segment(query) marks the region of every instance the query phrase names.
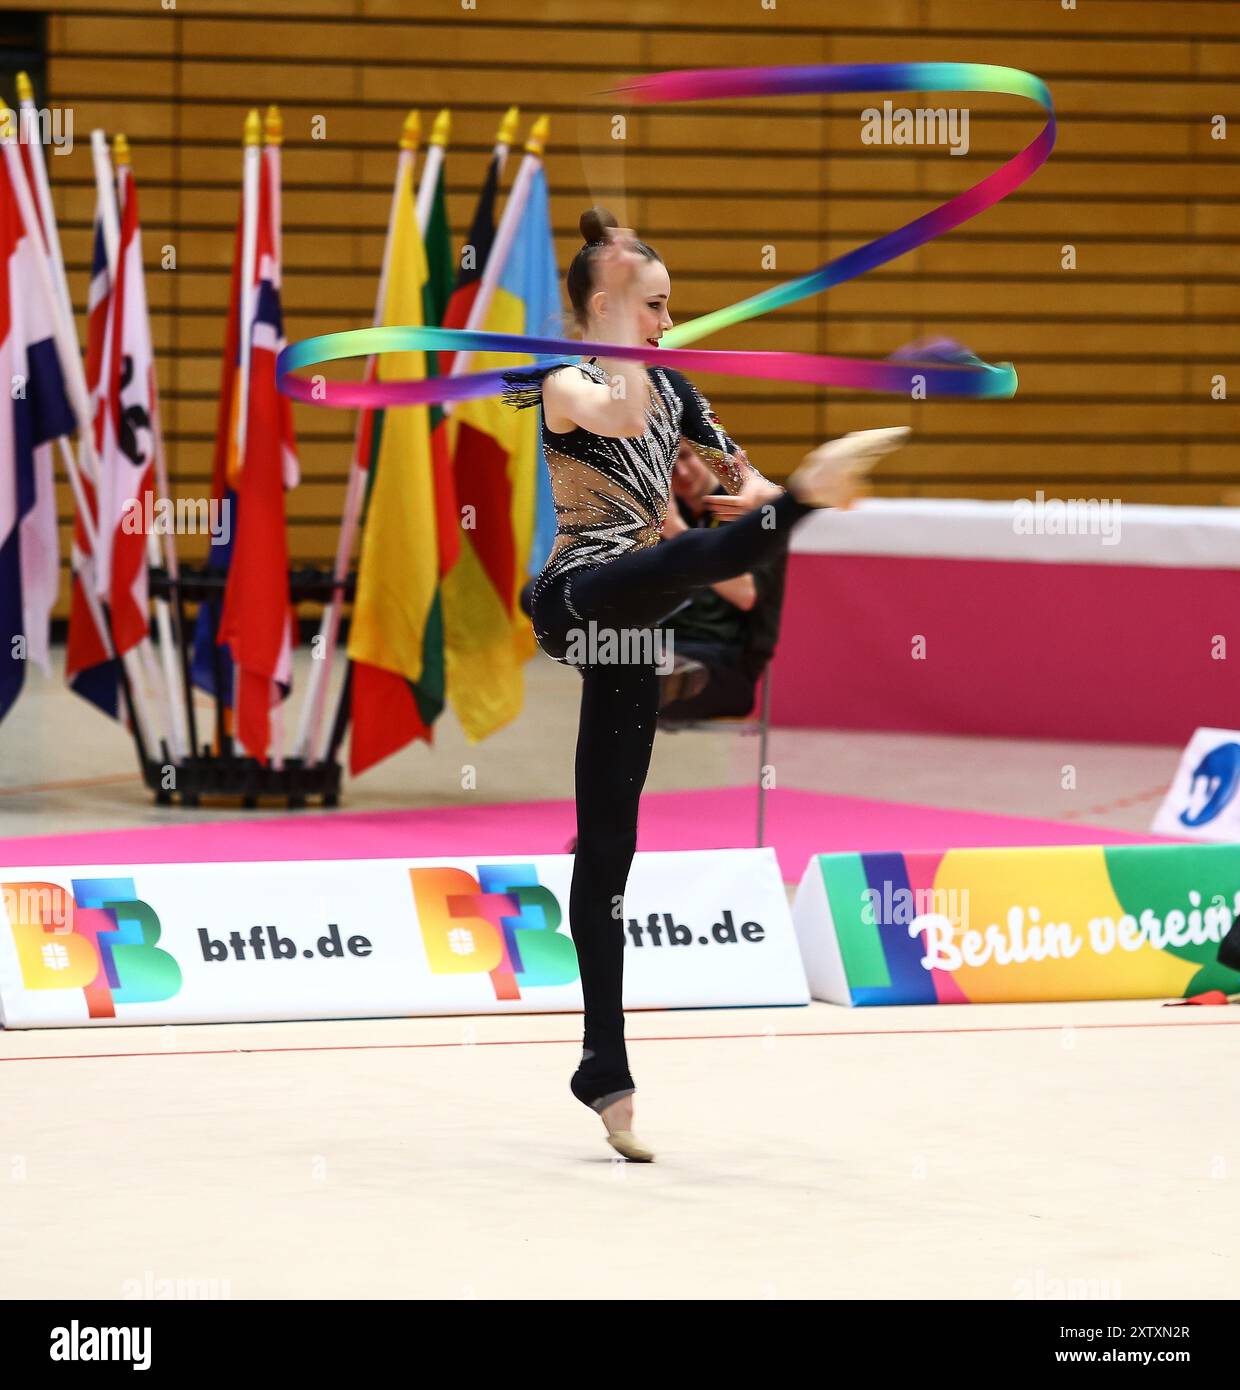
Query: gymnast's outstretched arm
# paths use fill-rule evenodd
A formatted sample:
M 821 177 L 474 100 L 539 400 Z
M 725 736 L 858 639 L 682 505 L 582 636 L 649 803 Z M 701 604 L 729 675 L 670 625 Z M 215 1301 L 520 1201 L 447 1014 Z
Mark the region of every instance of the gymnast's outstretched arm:
M 673 369 L 662 368 L 684 406 L 680 431 L 730 495 L 737 495 L 747 483 L 756 479 L 772 487 L 778 486 L 767 479 L 750 463 L 744 451 L 728 434 L 706 397 L 681 373 Z

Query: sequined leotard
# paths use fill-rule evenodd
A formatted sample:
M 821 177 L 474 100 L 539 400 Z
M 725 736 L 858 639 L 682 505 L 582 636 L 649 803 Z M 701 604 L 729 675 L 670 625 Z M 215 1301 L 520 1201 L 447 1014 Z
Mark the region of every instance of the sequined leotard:
M 557 537 L 530 596 L 536 614 L 548 585 L 556 584 L 569 616 L 581 620 L 572 599 L 572 572 L 605 564 L 623 555 L 660 545 L 670 495 L 671 475 L 682 435 L 731 494 L 739 492 L 747 476 L 763 476 L 739 456 L 739 447 L 726 432 L 708 401 L 684 375 L 669 368 L 649 367 L 650 397 L 644 434 L 627 438 L 604 437 L 579 427 L 565 433 L 554 433 L 541 419 L 541 436 L 550 474 L 557 519 Z M 541 382 L 553 371 L 566 369 L 563 364 L 544 371 L 509 373 L 505 400 L 519 408 L 541 403 Z M 609 374 L 592 359 L 574 366 L 590 379 L 607 385 Z M 535 632 L 545 651 L 561 660 L 553 634 L 535 620 Z

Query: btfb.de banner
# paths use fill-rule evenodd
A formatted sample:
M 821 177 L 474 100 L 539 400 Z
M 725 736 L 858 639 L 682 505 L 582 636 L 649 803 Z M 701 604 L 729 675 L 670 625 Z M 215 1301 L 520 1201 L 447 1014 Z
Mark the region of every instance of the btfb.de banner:
M 0 869 L 0 1020 L 7 1027 L 155 1024 L 574 1010 L 582 1008 L 577 959 L 566 914 L 573 857 L 545 856 Z M 809 994 L 773 849 L 637 854 L 616 926 L 625 938 L 625 1005 L 631 1008 L 808 1004 Z

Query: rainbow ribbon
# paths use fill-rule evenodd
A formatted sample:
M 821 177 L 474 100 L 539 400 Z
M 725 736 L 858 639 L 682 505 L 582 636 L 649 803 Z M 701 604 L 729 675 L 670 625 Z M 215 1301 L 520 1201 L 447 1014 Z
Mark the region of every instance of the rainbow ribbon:
M 434 403 L 492 396 L 502 392 L 504 369 L 401 381 L 317 382 L 290 376 L 292 372 L 331 361 L 409 350 L 481 351 L 573 361 L 594 356 L 662 364 L 683 371 L 907 394 L 919 385 L 926 395 L 979 398 L 1008 398 L 1016 393 L 1017 377 L 1011 363 L 989 364 L 951 343 L 945 351 L 906 349 L 884 362 L 789 352 L 689 350 L 679 346 L 849 281 L 944 234 L 1002 200 L 1032 176 L 1053 150 L 1057 123 L 1047 85 L 1030 73 L 1009 67 L 963 63 L 897 63 L 671 71 L 635 79 L 611 90 L 639 103 L 673 103 L 721 98 L 800 94 L 894 91 L 941 92 L 993 92 L 1030 98 L 1047 111 L 1045 126 L 1025 149 L 978 183 L 923 216 L 800 277 L 670 329 L 659 348 L 431 327 L 391 326 L 319 335 L 287 346 L 277 360 L 278 387 L 292 398 L 342 408 Z

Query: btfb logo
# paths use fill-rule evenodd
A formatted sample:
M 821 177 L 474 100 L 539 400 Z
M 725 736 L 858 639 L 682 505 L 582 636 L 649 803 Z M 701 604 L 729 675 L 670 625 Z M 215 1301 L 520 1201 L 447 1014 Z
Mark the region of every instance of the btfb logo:
M 132 878 L 72 879 L 72 894 L 60 885 L 44 882 L 0 883 L 4 909 L 14 937 L 24 986 L 27 990 L 82 989 L 90 1018 L 115 1018 L 115 1004 L 150 1003 L 170 998 L 179 991 L 183 979 L 175 958 L 156 947 L 162 929 L 154 909 L 137 899 Z
M 573 983 L 580 974 L 572 938 L 558 932 L 562 914 L 554 894 L 538 883 L 534 864 L 492 864 L 478 866 L 478 878 L 458 868 L 415 868 L 410 870 L 416 908 L 430 967 L 436 974 L 489 972 L 497 1000 L 520 999 L 522 988 Z

